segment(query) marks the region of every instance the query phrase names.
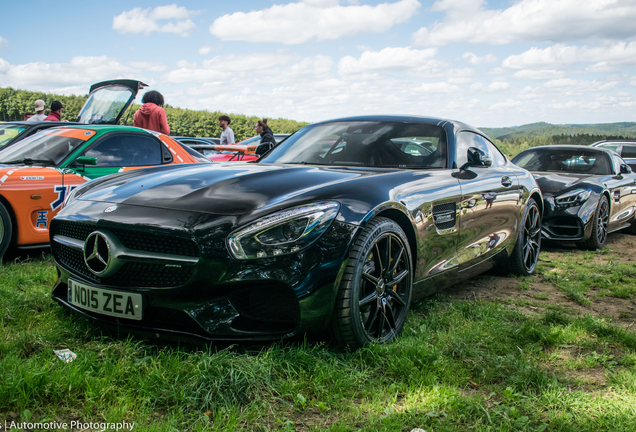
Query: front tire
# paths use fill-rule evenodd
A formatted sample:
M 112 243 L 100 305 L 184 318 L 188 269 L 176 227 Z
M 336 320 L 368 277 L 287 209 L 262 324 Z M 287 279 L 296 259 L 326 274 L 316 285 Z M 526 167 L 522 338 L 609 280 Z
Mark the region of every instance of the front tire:
M 603 247 L 607 239 L 609 220 L 609 202 L 606 195 L 602 194 L 599 199 L 595 213 L 591 237 L 584 242 L 586 248 L 591 251 L 594 251 Z
M 5 206 L 0 202 L 0 259 L 3 256 L 9 247 L 11 241 L 12 233 L 12 224 L 10 215 Z
M 333 339 L 340 345 L 356 349 L 372 343 L 389 343 L 397 337 L 405 322 L 411 298 L 413 277 L 411 253 L 407 237 L 399 225 L 390 219 L 379 217 L 368 224 L 354 244 L 338 290 L 335 307 L 331 321 L 331 331 Z
M 507 267 L 508 272 L 518 275 L 525 276 L 531 275 L 534 271 L 537 264 L 541 246 L 541 214 L 538 206 L 533 198 L 529 198 L 525 208 L 521 226 L 513 251 L 508 260 Z

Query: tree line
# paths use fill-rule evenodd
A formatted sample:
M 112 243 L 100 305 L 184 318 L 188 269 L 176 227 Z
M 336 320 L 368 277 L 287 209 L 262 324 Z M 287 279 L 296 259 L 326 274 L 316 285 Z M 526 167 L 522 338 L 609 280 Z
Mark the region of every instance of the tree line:
M 540 146 L 561 144 L 574 145 L 581 145 L 586 146 L 599 141 L 606 140 L 620 140 L 629 138 L 621 135 L 611 135 L 589 134 L 588 133 L 572 135 L 563 134 L 548 136 L 538 136 L 513 138 L 501 140 L 495 139 L 493 140 L 500 150 L 506 154 L 510 158 L 529 148 Z
M 253 129 L 260 117 L 238 114 L 224 113 L 219 111 L 191 110 L 165 105 L 165 109 L 172 136 L 203 137 L 220 137 L 221 129 L 218 124 L 218 117 L 224 114 L 229 115 L 232 121 L 230 126 L 233 130 L 237 141 L 257 135 Z M 15 89 L 10 88 L 0 88 L 0 121 L 7 121 L 22 120 L 25 112 L 33 112 L 33 105 L 35 100 L 42 99 L 48 108 L 55 99 L 63 103 L 62 120 L 75 121 L 81 108 L 88 96 L 69 96 Z M 279 118 L 277 119 L 268 119 L 268 124 L 275 133 L 292 133 L 309 123 Z M 132 125 L 134 114 L 141 105 L 133 104 L 122 118 L 121 124 Z

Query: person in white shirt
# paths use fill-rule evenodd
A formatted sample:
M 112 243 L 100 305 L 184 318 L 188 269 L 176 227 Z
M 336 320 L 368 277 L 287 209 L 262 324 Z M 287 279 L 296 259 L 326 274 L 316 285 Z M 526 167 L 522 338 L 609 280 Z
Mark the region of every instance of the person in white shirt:
M 229 126 L 231 120 L 229 116 L 225 115 L 221 115 L 219 118 L 219 125 L 223 130 L 220 137 L 220 145 L 230 145 L 235 144 L 235 139 L 233 131 Z
M 43 121 L 46 116 L 44 113 L 45 111 L 45 104 L 43 100 L 39 99 L 34 102 L 34 109 L 36 113 L 36 114 L 27 119 L 27 121 Z

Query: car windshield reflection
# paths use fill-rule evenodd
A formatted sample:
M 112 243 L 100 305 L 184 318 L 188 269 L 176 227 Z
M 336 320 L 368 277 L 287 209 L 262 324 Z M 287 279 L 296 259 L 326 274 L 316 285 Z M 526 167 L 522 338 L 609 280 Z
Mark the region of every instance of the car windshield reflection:
M 52 166 L 58 166 L 73 150 L 86 141 L 83 139 L 64 135 L 64 130 L 49 129 L 45 132 L 42 132 L 21 141 L 0 152 L 0 163 L 5 164 L 25 164 L 30 165 L 34 164 Z
M 611 166 L 609 158 L 605 153 L 597 151 L 588 151 L 584 149 L 533 149 L 522 153 L 516 157 L 513 161 L 519 167 L 532 171 L 558 172 L 584 174 L 607 175 L 611 174 Z
M 288 164 L 303 164 L 337 166 L 352 166 L 390 168 L 445 168 L 447 164 L 447 140 L 443 128 L 435 125 L 394 122 L 383 122 L 363 121 L 349 122 L 345 121 L 319 124 L 304 128 L 281 143 L 259 162 L 265 163 Z

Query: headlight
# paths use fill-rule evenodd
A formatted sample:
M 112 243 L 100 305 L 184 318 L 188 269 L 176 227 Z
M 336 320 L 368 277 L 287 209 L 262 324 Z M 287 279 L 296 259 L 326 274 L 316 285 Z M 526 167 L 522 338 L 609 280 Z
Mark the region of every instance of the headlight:
M 340 205 L 335 202 L 326 202 L 306 205 L 285 210 L 263 218 L 231 234 L 228 239 L 229 248 L 233 256 L 238 259 L 247 259 L 262 258 L 287 254 L 295 252 L 307 247 L 319 238 L 329 227 L 331 223 L 338 213 Z
M 568 207 L 575 206 L 579 205 L 586 201 L 590 196 L 592 191 L 588 189 L 577 189 L 561 195 L 555 198 L 555 204 L 558 206 Z

